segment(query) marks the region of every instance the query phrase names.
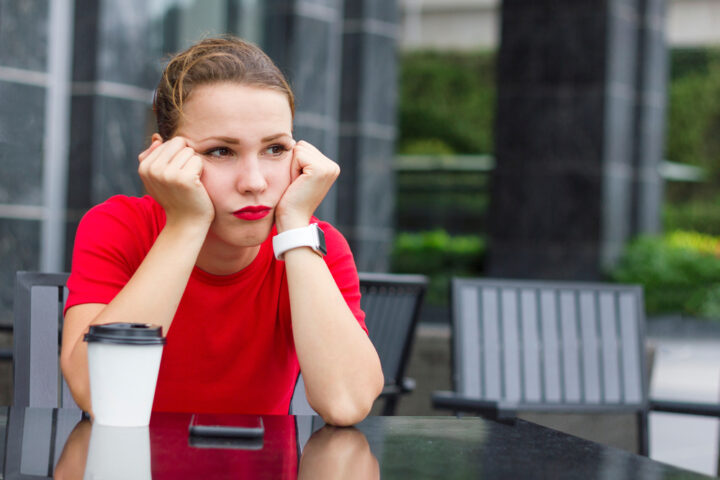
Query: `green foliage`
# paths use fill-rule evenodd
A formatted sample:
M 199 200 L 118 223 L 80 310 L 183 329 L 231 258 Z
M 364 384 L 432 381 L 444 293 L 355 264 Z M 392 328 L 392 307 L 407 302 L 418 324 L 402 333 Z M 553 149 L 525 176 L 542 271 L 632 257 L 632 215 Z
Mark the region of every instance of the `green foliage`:
M 493 151 L 492 133 L 495 105 L 494 54 L 486 53 L 413 52 L 402 55 L 400 67 L 399 130 L 398 147 L 400 153 L 451 153 L 444 151 L 420 151 L 417 147 L 417 142 L 430 140 L 443 143 L 454 153 L 487 153 Z
M 706 74 L 689 74 L 676 80 L 670 85 L 669 96 L 668 129 L 666 155 L 670 160 L 704 167 L 711 177 L 717 177 L 720 170 L 720 62 L 710 66 Z
M 611 275 L 615 281 L 623 283 L 637 283 L 643 285 L 645 293 L 646 311 L 650 313 L 681 313 L 706 317 L 720 317 L 720 247 L 720 238 L 693 232 L 675 231 L 662 236 L 641 236 L 628 245 L 617 267 Z
M 428 303 L 436 305 L 443 305 L 447 304 L 449 281 L 452 276 L 476 276 L 481 272 L 486 248 L 486 242 L 482 237 L 470 235 L 450 236 L 445 230 L 437 230 L 415 233 L 401 233 L 396 237 L 391 260 L 393 273 L 421 273 L 429 276 L 430 283 L 426 299 Z

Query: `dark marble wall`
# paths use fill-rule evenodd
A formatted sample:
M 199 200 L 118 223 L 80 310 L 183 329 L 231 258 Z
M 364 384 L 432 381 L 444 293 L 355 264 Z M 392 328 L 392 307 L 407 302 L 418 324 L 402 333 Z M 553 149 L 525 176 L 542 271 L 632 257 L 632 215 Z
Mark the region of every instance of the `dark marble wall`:
M 342 82 L 339 162 L 343 172 L 338 183 L 338 204 L 337 223 L 348 239 L 355 255 L 358 268 L 365 271 L 386 271 L 393 237 L 395 180 L 392 167 L 396 129 L 396 78 L 397 74 L 396 41 L 398 35 L 396 2 L 380 0 L 346 0 L 343 31 Z
M 359 269 L 367 271 L 382 271 L 388 268 L 388 254 L 391 246 L 394 203 L 394 182 L 392 167 L 395 134 L 396 72 L 395 46 L 397 35 L 396 2 L 373 0 L 352 1 L 326 0 L 274 0 L 268 1 L 264 44 L 269 54 L 289 77 L 297 99 L 294 137 L 307 139 L 340 164 L 343 173 L 317 212 L 318 217 L 334 222 L 349 241 Z
M 295 95 L 296 105 L 294 124 L 294 138 L 308 141 L 330 158 L 338 160 L 338 123 L 339 113 L 341 25 L 343 6 L 341 0 L 271 0 L 266 3 L 264 46 L 266 51 L 288 78 Z M 337 201 L 337 188 L 333 187 L 317 211 L 318 217 L 331 222 L 335 221 Z
M 498 107 L 496 121 L 496 167 L 491 194 L 489 275 L 531 278 L 598 279 L 606 267 L 615 261 L 630 234 L 647 229 L 660 210 L 657 186 L 661 185 L 657 168 L 661 158 L 662 128 L 653 117 L 664 114 L 664 106 L 655 104 L 652 113 L 638 100 L 663 93 L 660 87 L 649 96 L 648 79 L 641 81 L 641 56 L 654 66 L 644 68 L 654 75 L 666 75 L 650 52 L 662 51 L 662 23 L 654 26 L 653 35 L 643 35 L 645 12 L 654 9 L 653 19 L 663 14 L 662 0 L 631 0 L 541 1 L 504 0 L 502 15 L 502 38 L 498 61 Z
M 49 0 L 31 0 L 20 2 L 9 0 L 0 0 L 0 125 L 0 326 L 12 324 L 12 300 L 14 291 L 15 275 L 16 270 L 37 269 L 39 265 L 42 210 L 42 174 L 44 150 L 43 143 L 45 124 L 45 101 L 47 86 L 48 18 Z

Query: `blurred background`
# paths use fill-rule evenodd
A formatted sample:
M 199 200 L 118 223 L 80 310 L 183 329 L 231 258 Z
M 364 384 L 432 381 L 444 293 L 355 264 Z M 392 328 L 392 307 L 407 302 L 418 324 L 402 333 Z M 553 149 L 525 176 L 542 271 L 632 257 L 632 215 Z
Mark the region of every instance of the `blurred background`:
M 715 338 L 720 311 L 720 5 L 717 0 L 63 0 L 0 0 L 0 321 L 4 344 L 10 344 L 15 271 L 22 270 L 68 271 L 76 224 L 86 210 L 114 194 L 141 195 L 143 189 L 136 173 L 136 157 L 153 133 L 152 93 L 168 55 L 206 36 L 230 32 L 260 44 L 288 76 L 297 96 L 296 138 L 308 139 L 341 165 L 343 173 L 317 215 L 334 223 L 350 241 L 360 271 L 425 273 L 431 280 L 411 367 L 418 379 L 417 397 L 449 385 L 448 328 L 448 281 L 452 275 L 623 282 L 643 284 L 651 336 Z M 400 413 L 423 413 L 425 407 L 408 402 Z M 10 381 L 4 380 L 0 400 L 9 403 Z M 717 401 L 718 369 L 713 365 L 713 398 Z M 1 364 L 0 377 L 10 378 L 10 364 Z

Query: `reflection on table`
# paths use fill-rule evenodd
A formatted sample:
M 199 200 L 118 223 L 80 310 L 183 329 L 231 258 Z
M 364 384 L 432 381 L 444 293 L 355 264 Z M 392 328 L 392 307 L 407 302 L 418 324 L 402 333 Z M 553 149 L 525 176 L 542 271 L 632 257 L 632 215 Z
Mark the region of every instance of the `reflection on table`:
M 122 428 L 93 425 L 76 411 L 58 409 L 8 408 L 3 416 L 6 420 L 4 478 L 111 478 L 161 479 L 190 478 L 351 478 L 361 479 L 450 478 L 592 478 L 624 479 L 705 478 L 701 475 L 679 469 L 624 451 L 600 445 L 519 420 L 514 423 L 502 423 L 475 418 L 433 417 L 370 417 L 354 428 L 337 428 L 325 425 L 317 416 L 262 416 L 266 434 L 258 440 L 194 442 L 188 433 L 190 414 L 153 414 L 149 428 Z

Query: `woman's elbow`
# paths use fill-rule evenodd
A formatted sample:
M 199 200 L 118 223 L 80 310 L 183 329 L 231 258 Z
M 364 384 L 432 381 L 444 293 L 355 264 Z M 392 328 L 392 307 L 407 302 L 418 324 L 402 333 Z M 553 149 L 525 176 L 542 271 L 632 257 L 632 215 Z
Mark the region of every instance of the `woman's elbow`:
M 361 422 L 369 413 L 372 406 L 372 402 L 369 406 L 363 405 L 355 405 L 349 402 L 336 402 L 317 412 L 327 424 L 342 427 L 351 426 Z
M 371 410 L 375 400 L 379 395 L 382 390 L 382 380 L 379 385 L 366 389 L 364 394 L 352 396 L 348 394 L 341 399 L 336 399 L 319 406 L 316 410 L 327 424 L 338 426 L 350 426 L 358 423 L 365 419 Z

